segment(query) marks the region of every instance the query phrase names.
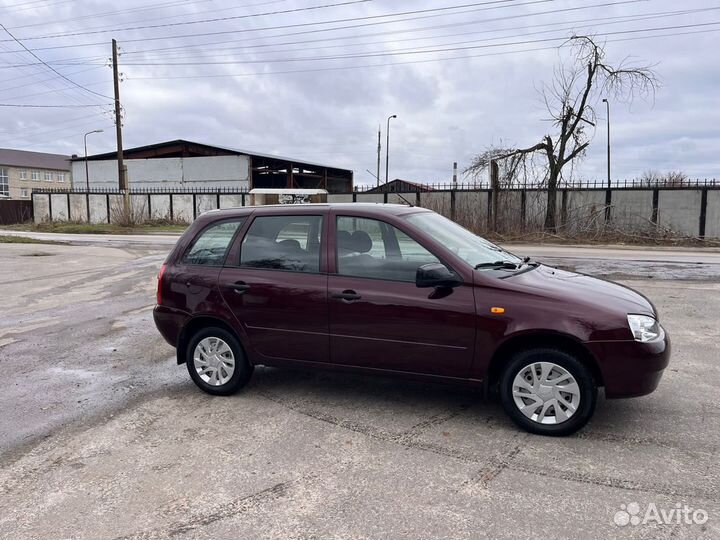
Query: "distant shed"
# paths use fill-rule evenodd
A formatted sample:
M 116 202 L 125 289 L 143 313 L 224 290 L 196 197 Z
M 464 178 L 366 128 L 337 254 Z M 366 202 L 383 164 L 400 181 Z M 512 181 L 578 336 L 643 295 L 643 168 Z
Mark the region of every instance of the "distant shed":
M 433 191 L 433 188 L 429 186 L 401 179 L 395 179 L 372 189 L 366 191 L 366 193 L 383 193 L 422 192 Z
M 174 140 L 125 150 L 123 154 L 127 168 L 130 187 L 181 189 L 217 189 L 289 188 L 294 189 L 324 189 L 331 193 L 347 193 L 353 190 L 353 171 L 298 159 L 205 144 L 184 140 Z M 87 156 L 90 184 L 94 188 L 113 188 L 118 186 L 117 161 L 117 152 Z M 74 157 L 71 162 L 75 186 L 82 186 L 86 184 L 84 157 Z

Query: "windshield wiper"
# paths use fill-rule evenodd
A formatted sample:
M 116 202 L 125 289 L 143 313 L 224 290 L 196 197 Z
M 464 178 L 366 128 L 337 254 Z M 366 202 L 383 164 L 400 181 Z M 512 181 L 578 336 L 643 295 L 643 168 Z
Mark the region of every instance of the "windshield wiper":
M 474 269 L 491 268 L 512 269 L 514 270 L 519 268 L 520 263 L 514 263 L 510 261 L 504 260 L 493 261 L 495 262 L 480 263 L 475 265 Z

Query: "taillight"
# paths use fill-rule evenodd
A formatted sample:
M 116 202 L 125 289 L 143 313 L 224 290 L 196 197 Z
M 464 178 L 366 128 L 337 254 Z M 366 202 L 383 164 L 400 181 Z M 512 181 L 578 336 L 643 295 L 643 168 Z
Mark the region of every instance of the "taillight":
M 162 304 L 162 292 L 163 278 L 166 270 L 166 266 L 167 265 L 163 264 L 160 269 L 158 276 L 157 293 L 157 304 L 160 305 Z

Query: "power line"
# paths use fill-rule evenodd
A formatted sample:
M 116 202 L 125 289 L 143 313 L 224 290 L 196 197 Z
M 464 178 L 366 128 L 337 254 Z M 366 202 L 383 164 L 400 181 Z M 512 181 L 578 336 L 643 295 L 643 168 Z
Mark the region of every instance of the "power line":
M 390 45 L 403 42 L 454 37 L 530 29 L 539 27 L 544 28 L 551 26 L 574 25 L 591 22 L 595 23 L 599 22 L 603 25 L 620 24 L 687 14 L 715 10 L 720 10 L 720 5 L 719 7 L 633 15 L 635 16 L 621 16 L 607 17 L 531 25 L 527 25 L 504 28 L 421 37 L 394 39 L 390 41 L 376 41 L 347 44 L 325 45 L 314 47 L 303 47 L 302 51 L 332 49 L 330 48 L 362 47 L 370 45 Z M 195 54 L 183 53 L 179 51 L 167 51 L 184 54 L 184 56 L 171 56 L 175 60 L 189 58 L 206 57 L 206 53 L 211 53 L 227 51 L 253 49 L 277 45 L 302 44 L 336 40 L 341 38 L 328 38 L 324 39 L 298 41 L 276 44 L 267 44 L 243 46 L 221 49 L 210 49 L 204 48 Z M 517 37 L 517 35 L 506 35 L 502 36 L 441 44 L 444 45 L 452 45 Z M 260 50 L 253 54 L 270 54 L 290 52 L 295 52 L 295 49 Z M 532 32 L 522 32 L 522 36 L 534 35 L 556 31 L 551 29 Z M 95 57 L 81 57 L 79 58 L 68 58 L 58 61 L 91 60 Z M 425 45 L 414 47 L 418 49 L 434 47 L 439 45 Z M 234 56 L 229 52 L 225 54 L 214 54 L 213 57 L 224 56 Z M 574 30 L 576 26 L 570 26 L 559 30 Z M 346 38 L 355 36 L 342 36 Z M 134 53 L 125 52 L 126 55 Z M 149 59 L 145 54 L 145 60 Z
M 64 75 L 51 66 L 43 60 L 30 49 L 27 47 L 9 31 L 7 29 L 1 22 L 0 27 L 9 35 L 21 46 L 30 54 L 40 62 L 60 77 L 75 86 L 90 93 L 105 99 L 114 99 L 89 89 Z
M 563 40 L 567 40 L 568 36 L 557 36 L 547 38 L 500 43 L 457 47 L 449 47 L 439 48 L 423 51 L 415 50 L 380 52 L 327 56 L 311 56 L 291 58 L 248 60 L 211 61 L 207 60 L 195 62 L 124 62 L 125 66 L 184 66 L 207 65 L 226 65 L 297 62 L 308 62 L 345 59 L 366 58 L 407 55 L 451 52 L 489 48 L 507 46 L 524 45 Z M 720 24 L 720 20 L 715 22 L 700 23 L 618 31 L 594 34 L 598 36 L 607 36 L 645 32 L 703 27 Z
M 543 46 L 510 51 L 503 51 L 439 58 L 370 64 L 313 68 L 267 72 L 260 72 L 225 74 L 184 75 L 176 76 L 148 76 L 128 77 L 128 80 L 169 80 L 192 79 L 236 78 L 273 75 L 279 75 L 322 72 L 384 67 L 390 67 L 404 65 L 409 65 L 486 57 L 553 50 L 557 50 L 559 46 Z M 720 27 L 715 29 L 702 30 L 691 32 L 682 32 L 644 36 L 639 36 L 609 40 L 605 43 L 629 41 L 662 37 L 670 37 L 682 35 L 708 33 L 720 31 Z M 567 36 L 562 39 L 567 40 Z
M 639 3 L 649 0 L 620 0 L 594 4 L 535 12 L 472 20 L 422 27 L 414 29 L 402 29 L 365 35 L 365 37 L 375 35 L 395 34 L 489 23 L 493 22 L 591 9 Z M 482 11 L 504 7 L 520 7 L 540 3 L 544 3 L 555 0 L 536 0 L 507 6 L 497 6 L 470 10 L 448 14 L 444 13 L 386 21 L 368 22 L 355 25 L 347 25 L 330 28 L 314 29 L 259 37 L 253 39 L 270 39 L 278 37 L 285 37 L 360 28 L 426 19 L 452 15 L 460 15 L 471 12 Z M 153 36 L 141 38 L 129 38 L 123 39 L 123 43 L 145 42 L 183 38 L 206 37 L 220 35 L 288 28 L 289 27 L 315 26 L 321 24 L 330 24 L 337 21 L 325 21 L 313 23 L 303 23 L 292 25 L 256 28 L 241 30 L 220 31 L 190 34 L 180 34 L 169 36 Z M 35 51 L 95 46 L 107 44 L 103 42 L 90 42 L 70 45 L 58 45 L 36 48 Z M 131 51 L 132 54 L 185 48 L 189 46 L 173 46 L 169 47 Z M 202 46 L 229 43 L 237 43 L 237 40 L 206 43 L 197 45 Z M 354 36 L 341 36 L 327 39 L 348 39 Z M 389 14 L 381 17 L 393 17 L 399 14 Z
M 647 0 L 624 0 L 616 2 L 612 2 L 578 7 L 549 10 L 523 14 L 519 14 L 457 22 L 414 28 L 393 30 L 360 35 L 341 36 L 272 44 L 261 44 L 249 46 L 255 48 L 279 45 L 298 44 L 359 38 L 420 32 L 451 27 L 455 28 L 461 26 L 476 25 L 507 20 L 511 20 L 572 11 L 642 2 Z M 396 21 L 379 22 L 317 30 L 312 30 L 253 38 L 253 40 L 281 37 L 281 38 L 298 35 L 311 34 L 322 32 L 357 28 L 395 22 L 405 22 L 417 19 L 409 18 Z M 127 54 L 140 54 L 151 52 L 174 50 L 193 47 L 231 43 L 238 43 L 237 40 L 214 42 L 197 45 L 186 45 L 124 52 Z M 515 4 L 519 7 L 526 4 Z
M 64 19 L 55 19 L 51 22 L 55 24 L 106 16 L 111 15 L 116 15 L 124 13 L 130 13 L 138 11 L 144 11 L 153 10 L 159 8 L 208 2 L 213 0 L 174 0 L 160 3 L 152 4 L 145 6 L 92 14 Z M 45 21 L 43 22 L 7 27 L 12 30 L 41 26 L 47 26 L 49 22 Z M 182 14 L 183 16 L 189 14 Z
M 153 29 L 186 25 L 229 21 L 255 17 L 276 15 L 293 13 L 344 6 L 369 2 L 374 0 L 345 0 L 347 1 L 337 3 L 312 6 L 254 14 L 247 14 L 236 16 L 207 19 L 195 21 L 188 21 L 160 24 L 131 27 L 117 28 L 102 30 L 76 32 L 56 34 L 41 36 L 29 36 L 23 39 L 29 40 L 48 39 L 62 37 L 71 37 L 75 36 L 124 31 L 131 31 L 147 29 Z M 515 1 L 513 0 L 495 0 L 486 3 L 493 3 Z
M 102 107 L 110 105 L 108 104 L 84 104 L 70 105 L 66 104 L 64 105 L 56 104 L 51 105 L 43 104 L 10 104 L 0 103 L 0 107 L 25 108 L 75 108 L 98 107 Z

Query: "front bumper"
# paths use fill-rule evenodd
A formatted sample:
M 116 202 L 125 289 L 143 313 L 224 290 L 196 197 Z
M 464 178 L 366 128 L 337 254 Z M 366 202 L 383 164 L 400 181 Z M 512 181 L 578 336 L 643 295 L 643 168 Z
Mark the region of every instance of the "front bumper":
M 624 398 L 641 396 L 649 394 L 657 388 L 663 373 L 669 362 L 671 351 L 671 345 L 667 332 L 662 339 L 654 342 L 644 343 L 634 341 L 616 341 L 594 342 L 586 343 L 597 359 L 605 388 L 605 394 L 607 398 Z

